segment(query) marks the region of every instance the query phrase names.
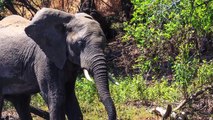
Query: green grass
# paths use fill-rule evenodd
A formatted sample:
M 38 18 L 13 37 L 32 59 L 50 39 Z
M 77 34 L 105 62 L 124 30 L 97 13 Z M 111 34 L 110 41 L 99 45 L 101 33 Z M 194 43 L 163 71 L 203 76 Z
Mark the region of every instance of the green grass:
M 135 106 L 123 104 L 119 103 L 121 104 L 115 104 L 117 112 L 117 117 L 118 115 L 119 120 L 136 120 L 149 118 L 153 118 L 155 116 L 150 113 L 149 112 L 145 107 L 138 108 Z M 87 104 L 83 102 L 80 103 L 82 107 L 81 108 L 84 115 L 84 119 L 87 120 L 106 120 L 107 118 L 107 114 L 105 110 L 103 105 L 97 100 L 98 101 L 94 101 L 94 103 Z
M 118 86 L 111 83 L 110 84 L 110 88 L 112 97 L 115 103 L 116 108 L 118 117 L 121 120 L 137 120 L 149 118 L 153 118 L 153 115 L 144 107 L 139 107 L 132 105 L 127 105 L 126 103 L 130 101 L 139 100 L 146 98 L 144 95 L 148 93 L 145 92 L 148 90 L 144 81 L 141 79 L 134 78 L 132 81 L 131 78 L 127 77 L 128 78 L 120 78 L 120 80 L 118 80 L 120 84 Z M 76 87 L 76 92 L 84 117 L 85 120 L 106 120 L 107 118 L 107 114 L 103 105 L 99 100 L 95 86 L 94 82 L 89 81 L 84 78 L 77 80 Z M 31 105 L 44 109 L 42 110 L 47 110 L 47 108 L 43 100 L 39 94 L 32 96 L 32 100 Z M 35 117 L 34 119 L 41 119 L 36 117 Z
M 178 100 L 179 96 L 177 89 L 174 88 L 174 86 L 170 86 L 165 82 L 157 82 L 151 85 L 148 85 L 144 79 L 139 75 L 138 75 L 132 78 L 129 77 L 116 79 L 121 84 L 119 85 L 115 85 L 111 83 L 110 84 L 110 91 L 113 99 L 115 103 L 118 116 L 120 120 L 140 120 L 151 118 L 155 118 L 155 116 L 150 113 L 145 106 L 142 106 L 138 107 L 133 105 L 129 105 L 125 104 L 130 101 L 141 100 L 147 101 L 147 100 L 159 103 L 170 103 L 175 101 Z M 84 115 L 84 119 L 87 120 L 103 120 L 107 119 L 107 115 L 103 105 L 99 101 L 94 83 L 86 80 L 83 78 L 79 80 L 78 79 L 76 86 L 77 95 L 79 100 L 82 111 Z
M 120 85 L 115 85 L 110 82 L 110 89 L 111 95 L 115 103 L 117 113 L 119 120 L 134 120 L 153 119 L 157 118 L 149 112 L 150 110 L 149 106 L 145 106 L 142 104 L 138 107 L 137 105 L 129 104 L 127 103 L 136 103 L 133 101 L 147 101 L 152 102 L 160 106 L 164 106 L 168 104 L 173 104 L 178 102 L 183 96 L 181 92 L 180 93 L 181 88 L 175 82 L 169 85 L 166 79 L 158 80 L 153 81 L 149 83 L 142 78 L 141 75 L 135 75 L 134 77 L 116 78 Z M 76 92 L 85 120 L 107 120 L 107 114 L 103 105 L 99 100 L 95 86 L 94 82 L 89 81 L 83 78 L 77 80 L 76 87 Z M 38 94 L 32 97 L 31 104 L 44 110 L 48 110 L 41 96 Z M 193 93 L 196 88 L 193 84 L 188 87 Z M 208 65 L 208 64 L 202 67 L 201 71 L 205 71 L 204 68 L 207 68 L 213 64 Z M 8 102 L 4 109 L 11 109 L 11 106 Z M 35 117 L 34 120 L 38 120 L 41 118 Z M 201 77 L 196 81 L 200 81 Z M 210 71 L 208 76 L 211 76 Z M 206 74 L 205 79 L 208 78 Z M 207 72 L 204 73 L 207 74 Z

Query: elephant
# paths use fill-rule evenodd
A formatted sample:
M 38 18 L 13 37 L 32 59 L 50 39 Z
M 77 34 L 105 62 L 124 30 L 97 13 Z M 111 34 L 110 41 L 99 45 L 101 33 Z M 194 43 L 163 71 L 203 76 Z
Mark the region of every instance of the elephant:
M 20 119 L 24 120 L 28 120 L 32 119 L 29 110 L 30 95 L 40 92 L 48 107 L 50 120 L 61 120 L 65 119 L 65 113 L 69 120 L 75 120 L 84 119 L 77 99 L 75 93 L 75 87 L 76 77 L 82 69 L 88 78 L 90 73 L 93 76 L 100 100 L 104 105 L 108 115 L 108 120 L 115 120 L 117 116 L 115 106 L 109 91 L 108 74 L 105 56 L 104 53 L 104 49 L 106 42 L 105 36 L 98 22 L 94 20 L 91 16 L 84 13 L 77 13 L 73 15 L 62 11 L 50 8 L 43 8 L 37 12 L 31 21 L 29 21 L 19 16 L 15 15 L 4 18 L 0 23 L 0 34 L 1 32 L 0 41 L 0 108 L 2 108 L 2 103 L 3 99 L 7 99 L 13 103 L 19 115 Z
M 4 84 L 2 80 L 3 80 L 5 75 L 7 74 L 9 75 L 6 70 L 4 72 L 4 67 L 2 67 L 4 63 L 3 61 L 4 61 L 8 58 L 3 57 L 3 54 L 7 54 L 7 52 L 4 52 L 3 53 L 3 48 L 4 50 L 6 46 L 2 47 L 3 39 L 6 37 L 9 37 L 11 34 L 11 30 L 17 29 L 14 32 L 13 30 L 13 34 L 17 35 L 22 33 L 24 31 L 24 27 L 29 23 L 29 21 L 17 15 L 12 15 L 7 17 L 1 21 L 0 22 L 0 29 L 1 33 L 0 40 L 0 44 L 2 44 L 2 45 L 0 45 L 1 48 L 0 49 L 1 50 L 0 55 L 0 72 L 1 70 L 0 77 L 0 112 L 1 113 L 3 105 L 4 98 L 5 98 L 11 101 L 14 105 L 16 109 L 19 114 L 20 118 L 25 118 L 30 120 L 30 115 L 28 107 L 27 107 L 30 101 L 30 96 L 24 95 L 14 95 L 12 96 L 8 95 L 4 95 L 2 91 L 3 87 L 3 83 Z M 22 109 L 24 109 L 23 111 L 19 111 Z M 0 118 L 1 118 L 1 114 L 0 114 Z M 13 56 L 11 55 L 10 55 L 11 57 Z M 11 43 L 12 45 L 12 42 Z M 22 108 L 23 107 L 25 108 Z

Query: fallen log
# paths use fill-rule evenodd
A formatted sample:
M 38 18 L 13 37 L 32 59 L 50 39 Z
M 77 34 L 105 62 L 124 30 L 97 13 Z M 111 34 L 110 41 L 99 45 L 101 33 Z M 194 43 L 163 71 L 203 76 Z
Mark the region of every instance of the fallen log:
M 210 90 L 208 91 L 213 90 L 213 84 L 211 85 L 209 85 L 200 90 L 193 94 L 189 97 L 185 99 L 175 108 L 174 107 L 174 111 L 176 111 L 183 107 L 185 104 L 191 101 L 197 97 L 198 96 L 202 94 L 206 91 L 208 90 Z
M 155 107 L 155 108 L 151 110 L 151 112 L 157 115 L 162 117 L 163 120 L 169 118 L 173 120 L 174 118 L 174 120 L 177 119 L 187 120 L 187 116 L 185 112 L 181 112 L 177 113 L 177 110 L 181 109 L 185 104 L 190 102 L 200 95 L 207 91 L 213 91 L 213 84 L 206 86 L 202 89 L 193 94 L 189 97 L 186 99 L 185 99 L 181 102 L 180 103 L 177 107 L 172 110 L 172 106 L 170 105 L 168 105 L 166 109 L 162 107 Z

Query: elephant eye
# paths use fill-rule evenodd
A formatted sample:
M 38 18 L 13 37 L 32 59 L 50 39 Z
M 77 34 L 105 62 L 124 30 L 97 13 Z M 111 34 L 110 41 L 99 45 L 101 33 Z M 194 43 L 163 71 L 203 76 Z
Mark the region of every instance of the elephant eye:
M 77 41 L 78 47 L 82 48 L 85 47 L 85 42 L 81 40 L 79 40 Z
M 67 30 L 68 32 L 72 32 L 74 30 L 72 28 L 68 28 Z

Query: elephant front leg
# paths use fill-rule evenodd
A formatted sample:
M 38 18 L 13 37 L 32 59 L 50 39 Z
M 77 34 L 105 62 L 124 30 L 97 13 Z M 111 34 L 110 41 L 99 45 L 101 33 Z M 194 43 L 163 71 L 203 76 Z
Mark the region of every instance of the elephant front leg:
M 38 66 L 36 70 L 37 74 L 37 78 L 41 94 L 46 103 L 47 103 L 49 111 L 49 116 L 50 120 L 65 120 L 65 97 L 64 76 L 64 72 L 56 67 L 54 64 L 49 61 L 48 62 L 47 64 L 38 64 Z
M 47 86 L 48 90 L 47 88 L 47 100 L 49 111 L 50 116 L 50 120 L 65 120 L 65 94 L 64 85 L 63 78 L 64 80 L 62 73 L 61 73 L 59 71 L 55 71 L 50 73 L 50 75 L 53 75 L 50 78 L 52 79 L 48 79 Z
M 48 105 L 50 117 L 50 120 L 65 120 L 64 103 L 64 97 L 59 95 L 58 93 L 50 92 L 49 93 L 48 102 L 49 104 Z
M 45 89 L 47 88 L 41 87 L 41 94 L 46 103 L 47 103 L 49 111 L 49 119 L 52 120 L 65 120 L 65 107 L 64 109 L 65 98 L 62 92 L 59 88 L 54 85 L 54 83 L 49 83 L 51 84 L 47 84 L 48 88 L 47 92 Z
M 66 88 L 66 114 L 68 118 L 68 120 L 83 120 L 83 116 L 78 102 L 75 92 L 75 82 L 70 82 L 72 83 L 67 83 L 66 86 L 65 90 Z
M 58 85 L 62 83 L 55 82 L 58 80 L 52 79 L 53 81 L 47 83 L 47 93 L 43 93 L 43 91 L 41 91 L 42 95 L 44 99 L 47 99 L 48 108 L 49 110 L 49 114 L 50 120 L 65 120 L 65 106 L 64 108 L 65 98 L 64 91 L 60 85 Z

